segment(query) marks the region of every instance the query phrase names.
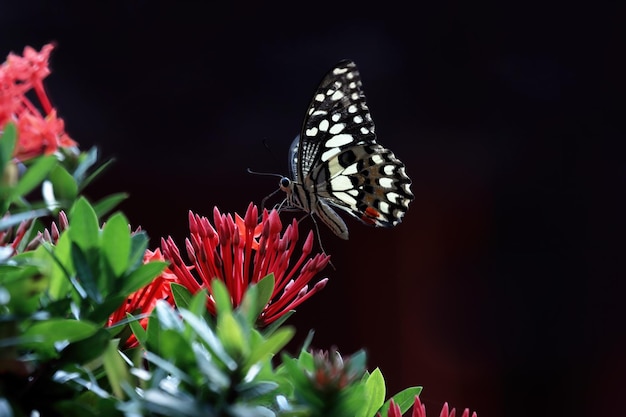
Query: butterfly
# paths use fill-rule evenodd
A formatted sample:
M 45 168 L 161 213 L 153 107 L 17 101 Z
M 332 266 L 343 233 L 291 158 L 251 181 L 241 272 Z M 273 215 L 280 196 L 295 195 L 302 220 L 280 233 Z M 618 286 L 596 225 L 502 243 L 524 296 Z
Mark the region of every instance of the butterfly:
M 354 62 L 346 60 L 340 62 L 325 75 L 315 93 L 306 113 L 301 132 L 294 140 L 289 151 L 290 177 L 282 177 L 279 183 L 280 189 L 287 194 L 282 206 L 287 209 L 299 209 L 316 216 L 340 238 L 348 240 L 349 234 L 346 224 L 333 208 L 341 209 L 366 224 L 381 227 L 391 227 L 400 223 L 414 196 L 410 190 L 411 180 L 406 174 L 404 164 L 389 150 L 377 143 L 374 126 L 362 88 L 360 75 Z

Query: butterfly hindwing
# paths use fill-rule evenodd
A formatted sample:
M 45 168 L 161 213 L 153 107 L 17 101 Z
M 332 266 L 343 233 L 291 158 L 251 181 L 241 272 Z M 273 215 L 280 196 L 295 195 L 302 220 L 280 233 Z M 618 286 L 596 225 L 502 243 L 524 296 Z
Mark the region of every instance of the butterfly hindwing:
M 390 227 L 399 223 L 407 209 L 409 202 L 414 198 L 410 190 L 410 179 L 406 175 L 404 166 L 394 155 L 390 150 L 384 148 L 380 145 L 374 143 L 357 145 L 344 149 L 325 164 L 319 165 L 311 171 L 311 178 L 315 179 L 317 185 L 317 195 L 367 224 L 385 227 Z

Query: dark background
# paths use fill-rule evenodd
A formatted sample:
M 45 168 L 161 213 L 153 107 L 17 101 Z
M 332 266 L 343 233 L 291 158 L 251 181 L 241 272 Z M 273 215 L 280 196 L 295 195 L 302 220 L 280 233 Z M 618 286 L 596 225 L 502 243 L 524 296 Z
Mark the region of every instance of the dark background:
M 401 225 L 393 230 L 372 229 L 346 218 L 352 238 L 343 242 L 323 228 L 321 238 L 336 267 L 325 290 L 301 306 L 290 322 L 299 328 L 294 347 L 314 328 L 314 345 L 323 349 L 336 345 L 344 355 L 367 348 L 370 370 L 380 366 L 392 394 L 409 385 L 424 385 L 422 397 L 431 415 L 437 415 L 443 402 L 477 411 L 480 416 L 556 416 L 626 415 L 622 399 L 626 366 L 626 340 L 624 328 L 624 196 L 626 176 L 622 127 L 625 77 L 623 32 L 624 7 L 524 2 L 430 2 L 426 4 L 295 2 L 287 8 L 263 3 L 213 6 L 182 2 L 158 3 L 133 0 L 100 4 L 29 1 L 0 3 L 0 56 L 56 41 L 47 88 L 71 136 L 85 149 L 97 144 L 105 158 L 116 157 L 117 163 L 87 191 L 92 198 L 124 190 L 132 195 L 121 207 L 134 225 L 141 225 L 151 235 L 153 249 L 161 236 L 172 235 L 181 245 L 187 233 L 187 210 L 210 215 L 213 206 L 242 214 L 250 201 L 258 202 L 277 187 L 277 178 L 249 175 L 245 169 L 286 174 L 288 146 L 301 127 L 303 115 L 319 79 L 339 60 L 348 57 L 358 63 L 379 139 L 406 164 L 416 198 Z

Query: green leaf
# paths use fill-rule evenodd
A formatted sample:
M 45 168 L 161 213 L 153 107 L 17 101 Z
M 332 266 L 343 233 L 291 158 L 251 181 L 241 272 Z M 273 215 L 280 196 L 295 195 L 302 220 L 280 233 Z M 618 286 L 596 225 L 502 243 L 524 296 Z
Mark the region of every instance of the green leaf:
M 416 395 L 417 397 L 421 392 L 423 387 L 411 387 L 405 389 L 398 393 L 388 400 L 387 400 L 379 411 L 382 417 L 387 417 L 391 399 L 399 406 L 401 410 L 401 414 L 404 414 L 414 403 Z
M 56 157 L 52 155 L 47 156 L 43 156 L 33 159 L 34 163 L 27 168 L 24 174 L 13 189 L 11 193 L 11 201 L 15 201 L 31 191 L 36 187 L 41 184 L 48 174 L 57 163 Z
M 172 375 L 187 383 L 192 384 L 193 382 L 189 375 L 185 372 L 173 364 L 168 360 L 164 359 L 150 351 L 145 351 L 145 359 L 151 362 L 160 368 L 166 371 Z
M 272 334 L 286 322 L 289 317 L 295 313 L 295 310 L 289 310 L 282 315 L 266 327 L 262 331 L 265 336 L 268 336 Z
M 138 268 L 129 275 L 123 279 L 123 285 L 119 292 L 127 296 L 150 283 L 164 270 L 167 265 L 167 262 L 157 261 L 152 261 Z
M 222 281 L 218 279 L 211 280 L 211 292 L 215 301 L 216 308 L 218 318 L 220 314 L 227 314 L 232 312 L 232 306 L 231 297 L 225 285 Z
M 131 235 L 131 247 L 128 264 L 128 270 L 131 271 L 135 270 L 138 267 L 143 264 L 143 259 L 148 245 L 149 239 L 145 232 L 139 232 Z
M 188 340 L 186 340 L 180 331 L 173 329 L 166 329 L 163 333 L 157 352 L 162 358 L 167 358 L 178 367 L 183 370 L 187 370 L 196 367 L 195 355 Z
M 99 329 L 95 324 L 84 321 L 65 319 L 52 319 L 35 323 L 26 330 L 23 335 L 24 339 L 27 341 L 24 346 L 34 348 L 41 346 L 46 346 L 53 347 L 54 343 L 62 341 L 73 342 L 87 338 L 93 335 Z
M 40 295 L 47 289 L 49 281 L 48 276 L 44 273 L 44 269 L 36 265 L 31 265 L 27 264 L 21 265 L 0 265 L 0 289 L 2 289 L 4 299 L 0 304 L 3 308 L 3 313 L 7 313 L 6 308 L 14 314 L 31 314 L 39 308 Z M 33 253 L 29 253 L 27 258 L 32 258 Z M 27 262 L 31 259 L 23 259 Z
M 280 329 L 275 332 L 261 344 L 254 347 L 245 365 L 246 370 L 258 362 L 267 357 L 270 357 L 275 355 L 292 339 L 295 333 L 294 329 L 290 327 L 286 327 Z
M 111 340 L 108 345 L 108 346 L 103 355 L 103 366 L 108 380 L 115 397 L 122 400 L 124 397 L 122 386 L 124 384 L 130 384 L 130 375 L 126 363 L 123 359 L 118 351 L 118 340 Z
M 99 218 L 101 218 L 129 197 L 129 193 L 120 192 L 105 197 L 98 201 L 93 204 L 93 207 Z
M 121 213 L 117 213 L 108 219 L 102 230 L 101 246 L 105 256 L 115 276 L 118 277 L 122 276 L 128 267 L 129 258 L 131 250 L 131 240 L 128 222 L 125 216 Z
M 261 307 L 261 311 L 265 307 L 270 300 L 274 290 L 275 286 L 275 278 L 272 272 L 265 277 L 260 280 L 256 285 L 258 288 L 258 303 Z
M 4 172 L 4 168 L 8 162 L 12 159 L 16 142 L 17 142 L 17 130 L 15 125 L 13 122 L 9 122 L 4 126 L 2 134 L 0 137 L 0 173 Z
M 245 294 L 240 306 L 240 308 L 244 313 L 247 320 L 250 325 L 253 325 L 268 303 L 274 290 L 275 281 L 273 273 L 270 273 L 256 284 L 249 287 Z
M 206 310 L 206 306 L 208 294 L 208 291 L 205 287 L 192 296 L 192 298 L 190 302 L 188 310 L 198 317 L 202 317 Z
M 219 339 L 222 343 L 225 349 L 231 357 L 238 358 L 245 357 L 249 351 L 249 347 L 241 325 L 232 314 L 228 313 L 220 312 L 217 317 L 217 324 L 216 333 Z
M 49 179 L 52 183 L 55 197 L 67 206 L 71 205 L 76 198 L 78 191 L 78 187 L 72 175 L 68 173 L 64 167 L 60 165 L 56 165 L 50 172 Z
M 129 325 L 135 337 L 140 345 L 144 346 L 147 338 L 147 333 L 145 329 L 141 325 L 138 319 L 132 315 L 127 313 L 127 318 L 129 321 Z
M 87 151 L 82 153 L 79 157 L 80 161 L 78 165 L 74 171 L 73 176 L 78 184 L 85 180 L 84 179 L 88 170 L 97 162 L 98 156 L 98 151 L 97 147 L 93 147 Z
M 96 323 L 106 323 L 108 317 L 122 305 L 126 299 L 128 295 L 120 294 L 110 294 L 90 312 L 86 316 L 86 318 Z
M 190 326 L 205 344 L 208 349 L 229 369 L 235 369 L 237 365 L 235 361 L 228 355 L 219 339 L 204 319 L 188 310 L 181 309 L 179 312 L 183 318 L 186 325 Z
M 61 357 L 59 360 L 61 364 L 66 363 L 70 364 L 74 366 L 78 364 L 84 364 L 92 361 L 99 357 L 105 350 L 108 346 L 111 336 L 109 332 L 102 328 L 98 328 L 95 334 L 85 339 L 72 343 L 61 352 Z M 79 321 L 82 323 L 85 321 Z
M 100 231 L 98 219 L 95 212 L 89 203 L 84 197 L 80 197 L 76 202 L 71 210 L 68 232 L 75 243 L 84 251 L 99 246 L 99 235 Z
M 171 283 L 171 288 L 175 303 L 178 309 L 179 308 L 189 309 L 189 305 L 192 298 L 192 295 L 186 287 L 180 284 L 176 283 Z
M 158 322 L 161 328 L 165 330 L 166 329 L 183 330 L 184 326 L 179 316 L 175 310 L 166 302 L 162 300 L 157 300 L 155 307 L 156 317 L 158 318 Z
M 80 284 L 89 298 L 100 304 L 103 300 L 103 295 L 100 291 L 101 283 L 106 279 L 105 274 L 98 274 L 99 270 L 97 264 L 97 259 L 98 253 L 92 248 L 87 248 L 87 252 L 83 251 L 76 243 L 71 242 L 71 258 Z M 109 288 L 108 284 L 105 288 Z
M 68 233 L 62 233 L 59 237 L 57 244 L 52 248 L 54 253 L 47 253 L 54 261 L 52 267 L 49 291 L 50 297 L 54 300 L 58 300 L 65 297 L 72 287 L 70 277 L 74 274 L 75 270 L 71 261 L 71 241 Z M 45 248 L 47 246 L 41 246 Z
M 356 417 L 373 417 L 383 404 L 385 400 L 386 391 L 385 380 L 379 368 L 376 368 L 367 378 L 365 385 L 366 394 L 365 397 L 365 403 Z
M 47 209 L 37 209 L 24 212 L 13 214 L 7 217 L 3 217 L 0 221 L 0 231 L 2 231 L 19 224 L 24 221 L 34 218 L 41 217 L 48 215 L 51 212 Z
M 79 181 L 79 191 L 81 191 L 88 185 L 110 165 L 111 165 L 114 160 L 115 159 L 111 159 L 105 162 L 85 178 Z M 75 175 L 76 177 L 76 172 Z

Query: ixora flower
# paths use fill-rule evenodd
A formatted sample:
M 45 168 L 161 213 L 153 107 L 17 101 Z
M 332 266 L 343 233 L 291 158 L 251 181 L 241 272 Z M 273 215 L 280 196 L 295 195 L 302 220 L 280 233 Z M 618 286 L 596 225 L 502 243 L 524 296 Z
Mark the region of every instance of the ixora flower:
M 416 396 L 411 417 L 427 417 L 425 407 L 420 401 L 419 396 Z M 388 417 L 402 417 L 401 411 L 399 406 L 391 399 Z M 439 417 L 456 417 L 456 410 L 454 407 L 450 410 L 447 401 L 442 408 Z M 470 417 L 470 410 L 466 408 L 463 412 L 462 417 Z M 477 412 L 472 412 L 471 417 L 477 417 Z
M 299 305 L 325 286 L 327 279 L 322 279 L 309 289 L 309 283 L 313 277 L 325 268 L 329 262 L 329 256 L 320 252 L 311 258 L 314 234 L 310 231 L 296 261 L 291 265 L 292 258 L 296 258 L 296 245 L 298 238 L 298 225 L 295 220 L 281 233 L 283 228 L 277 210 L 264 210 L 260 219 L 258 207 L 250 203 L 243 219 L 238 215 L 223 214 L 215 207 L 213 213 L 213 226 L 207 218 L 189 212 L 190 238 L 186 239 L 186 252 L 194 265 L 188 267 L 183 261 L 178 248 L 171 237 L 162 240 L 162 248 L 165 259 L 171 262 L 170 268 L 177 277 L 179 283 L 185 286 L 190 292 L 195 293 L 202 288 L 207 288 L 210 294 L 212 280 L 218 279 L 224 282 L 230 294 L 234 307 L 240 305 L 247 287 L 258 282 L 270 273 L 274 274 L 275 286 L 270 300 L 261 313 L 257 321 L 258 326 L 268 325 Z M 207 309 L 215 315 L 215 303 L 209 294 L 207 301 Z
M 158 300 L 164 300 L 173 306 L 174 300 L 171 291 L 170 283 L 176 281 L 176 276 L 167 268 L 149 284 L 129 295 L 125 302 L 109 317 L 107 327 L 111 327 L 121 322 L 127 318 L 127 314 L 131 314 L 140 317 L 139 324 L 145 329 L 147 326 L 149 315 L 155 307 Z M 143 262 L 146 263 L 153 261 L 165 261 L 159 248 L 154 251 L 146 250 L 144 255 Z M 131 334 L 122 345 L 123 349 L 133 348 L 138 346 L 138 342 L 134 334 Z
M 49 55 L 55 47 L 51 44 L 47 44 L 38 52 L 29 46 L 25 48 L 22 56 L 11 53 L 0 67 L 0 133 L 8 122 L 13 122 L 17 125 L 18 133 L 18 141 L 13 156 L 20 161 L 24 161 L 40 155 L 54 153 L 60 147 L 73 147 L 77 144 L 66 134 L 63 120 L 59 118 L 44 89 L 43 80 L 50 74 L 49 63 Z M 25 96 L 32 89 L 35 93 L 43 110 L 43 115 L 34 103 Z

